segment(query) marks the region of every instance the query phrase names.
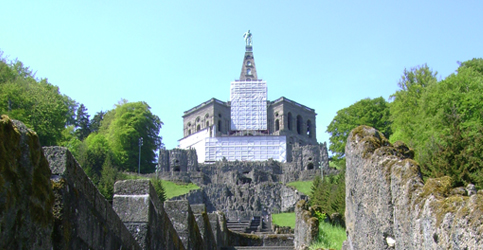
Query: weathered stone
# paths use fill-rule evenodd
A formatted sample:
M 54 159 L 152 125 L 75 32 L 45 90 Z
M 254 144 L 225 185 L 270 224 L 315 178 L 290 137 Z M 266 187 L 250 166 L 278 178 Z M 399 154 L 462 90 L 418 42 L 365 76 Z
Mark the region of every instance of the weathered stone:
M 188 201 L 166 201 L 164 204 L 164 208 L 170 219 L 172 223 L 174 228 L 177 232 L 181 241 L 186 249 L 199 249 L 199 250 L 203 249 L 203 242 L 198 225 L 189 205 Z
M 44 147 L 43 150 L 52 170 L 52 182 L 55 199 L 55 205 L 53 211 L 55 220 L 54 229 L 52 236 L 53 245 L 53 249 L 141 249 L 137 243 L 128 231 L 110 205 L 100 193 L 78 164 L 72 155 L 66 148 L 60 147 Z
M 350 132 L 346 146 L 346 228 L 348 236 L 342 249 L 481 249 L 483 240 L 483 193 L 468 191 L 473 195 L 467 196 L 465 190 L 460 188 L 452 189 L 450 177 L 430 179 L 423 183 L 418 164 L 411 159 L 414 154 L 409 148 L 401 143 L 390 144 L 380 132 L 372 128 L 361 126 Z
M 300 200 L 302 201 L 297 202 L 295 209 L 296 223 L 294 233 L 294 245 L 296 250 L 304 249 L 308 246 L 315 240 L 317 239 L 319 231 L 319 222 L 318 218 L 314 217 L 312 213 L 308 208 L 308 204 L 304 200 Z
M 7 116 L 2 115 L 0 121 L 0 243 L 0 249 L 52 249 L 51 235 L 53 226 L 52 208 L 54 203 L 54 197 L 51 186 L 50 178 L 51 173 L 46 159 L 43 154 L 37 134 L 18 121 L 10 120 Z
M 129 180 L 116 182 L 114 187 L 113 208 L 139 244 L 144 249 L 185 249 L 179 237 L 163 207 L 154 189 L 149 180 L 145 179 Z

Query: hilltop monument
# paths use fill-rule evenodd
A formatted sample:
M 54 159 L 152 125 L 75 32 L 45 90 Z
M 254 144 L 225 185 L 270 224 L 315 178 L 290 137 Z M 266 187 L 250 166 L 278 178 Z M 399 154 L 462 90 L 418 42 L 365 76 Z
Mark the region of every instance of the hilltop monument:
M 239 79 L 231 82 L 230 89 L 230 101 L 226 102 L 213 98 L 184 112 L 183 117 L 183 138 L 179 140 L 179 149 L 196 149 L 198 162 L 213 162 L 225 159 L 229 161 L 263 161 L 273 159 L 282 162 L 291 161 L 291 152 L 292 146 L 317 145 L 316 132 L 316 115 L 315 110 L 284 97 L 271 101 L 267 100 L 267 82 L 258 78 L 253 52 L 252 40 L 253 34 L 248 30 L 243 36 L 245 43 L 245 52 Z

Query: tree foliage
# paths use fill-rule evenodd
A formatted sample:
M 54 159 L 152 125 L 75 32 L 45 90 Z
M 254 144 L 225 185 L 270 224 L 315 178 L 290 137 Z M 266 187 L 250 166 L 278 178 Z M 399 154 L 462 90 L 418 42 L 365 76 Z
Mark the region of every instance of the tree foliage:
M 90 126 L 89 115 L 87 112 L 87 108 L 83 105 L 85 104 L 81 104 L 77 110 L 76 122 L 76 126 L 77 128 L 75 132 L 75 133 L 79 140 L 84 140 L 90 133 Z
M 368 98 L 360 100 L 349 107 L 338 111 L 336 116 L 333 119 L 327 128 L 327 132 L 331 135 L 329 139 L 330 143 L 329 149 L 339 160 L 345 156 L 345 145 L 350 131 L 360 125 L 365 125 L 373 127 L 381 131 L 385 136 L 389 137 L 392 133 L 391 128 L 389 105 L 382 97 L 372 99 Z
M 7 114 L 10 118 L 22 121 L 28 127 L 36 131 L 39 136 L 41 144 L 45 146 L 52 145 L 58 145 L 62 137 L 62 133 L 70 116 L 72 111 L 75 107 L 75 102 L 67 96 L 61 94 L 58 87 L 52 85 L 45 79 L 37 79 L 32 71 L 21 62 L 16 60 L 8 64 L 4 58 L 0 62 L 0 114 Z
M 143 137 L 143 143 L 141 149 L 141 172 L 154 172 L 156 155 L 155 152 L 161 145 L 161 138 L 158 134 L 163 124 L 157 115 L 151 114 L 149 105 L 144 102 L 125 103 L 117 104 L 115 109 L 107 112 L 105 116 L 100 129 L 100 133 L 104 133 L 108 141 L 110 147 L 119 164 L 121 170 L 137 172 L 138 161 L 139 157 L 139 139 Z
M 398 83 L 400 89 L 390 97 L 393 101 L 390 106 L 390 117 L 392 124 L 392 130 L 394 133 L 389 137 L 391 142 L 394 142 L 398 140 L 405 141 L 408 145 L 413 147 L 418 142 L 412 139 L 417 135 L 416 130 L 418 130 L 415 120 L 419 119 L 423 119 L 422 114 L 416 111 L 422 108 L 421 103 L 421 98 L 425 93 L 429 86 L 436 84 L 437 80 L 436 78 L 437 72 L 433 72 L 426 64 L 422 66 L 409 69 L 411 70 L 404 69 L 403 75 Z
M 310 196 L 310 201 L 311 205 L 317 205 L 321 207 L 322 211 L 328 214 L 338 213 L 343 216 L 345 212 L 345 171 L 341 171 L 338 175 L 324 177 L 324 180 L 320 176 L 316 176 L 313 182 L 312 189 Z

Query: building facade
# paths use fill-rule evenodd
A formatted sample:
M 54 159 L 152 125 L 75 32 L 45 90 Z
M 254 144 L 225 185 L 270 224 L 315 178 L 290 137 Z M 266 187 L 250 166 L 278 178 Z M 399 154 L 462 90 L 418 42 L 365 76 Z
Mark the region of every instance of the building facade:
M 272 159 L 283 162 L 290 161 L 291 155 L 290 153 L 292 146 L 316 145 L 316 115 L 315 110 L 284 97 L 271 101 L 267 100 L 267 83 L 258 77 L 254 59 L 252 45 L 247 43 L 239 79 L 231 82 L 230 95 L 230 102 L 224 102 L 213 98 L 183 113 L 183 138 L 179 140 L 179 149 L 195 149 L 198 156 L 198 162 L 210 162 L 225 159 L 229 161 L 261 161 Z

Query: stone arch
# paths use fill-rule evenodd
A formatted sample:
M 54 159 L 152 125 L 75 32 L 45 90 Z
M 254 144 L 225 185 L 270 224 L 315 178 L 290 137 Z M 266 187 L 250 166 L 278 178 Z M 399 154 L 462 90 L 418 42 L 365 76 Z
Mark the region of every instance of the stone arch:
M 309 138 L 312 138 L 312 124 L 311 120 L 307 120 L 306 133 Z
M 298 115 L 296 120 L 297 124 L 296 123 L 297 127 L 297 132 L 298 134 L 302 134 L 303 126 L 303 120 L 301 116 L 299 115 Z
M 276 119 L 275 124 L 275 131 L 279 131 L 280 127 L 279 121 L 280 120 Z
M 287 121 L 288 119 L 287 124 L 288 130 L 292 130 L 292 114 L 289 112 L 287 116 Z
M 311 162 L 307 164 L 307 170 L 311 170 L 314 169 L 314 164 Z

